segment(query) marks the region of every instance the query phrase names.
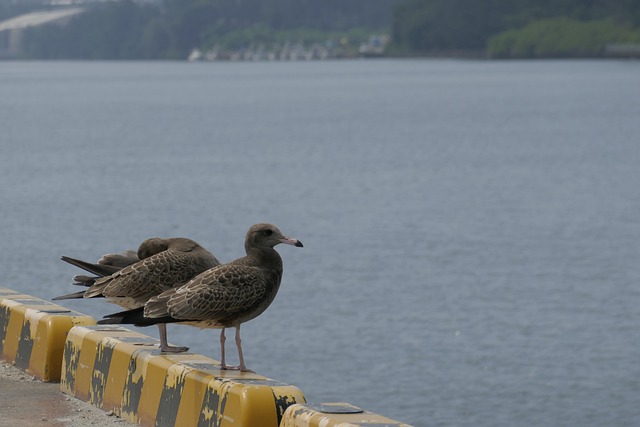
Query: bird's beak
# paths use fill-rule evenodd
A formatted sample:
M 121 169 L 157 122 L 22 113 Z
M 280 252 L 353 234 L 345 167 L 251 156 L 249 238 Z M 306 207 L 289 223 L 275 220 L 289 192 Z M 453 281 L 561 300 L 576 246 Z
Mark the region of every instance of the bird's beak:
M 283 238 L 278 241 L 281 243 L 292 245 L 298 247 L 303 247 L 303 244 L 298 240 L 294 238 L 286 237 Z

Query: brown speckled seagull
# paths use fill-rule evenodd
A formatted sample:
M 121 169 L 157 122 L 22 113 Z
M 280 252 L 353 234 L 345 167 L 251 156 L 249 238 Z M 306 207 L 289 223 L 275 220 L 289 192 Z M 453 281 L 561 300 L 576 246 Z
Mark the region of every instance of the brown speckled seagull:
M 157 296 L 151 298 L 144 307 L 110 315 L 97 323 L 106 324 L 121 323 L 147 326 L 159 323 L 181 323 L 204 328 L 220 328 L 221 368 L 248 371 L 245 364 L 241 345 L 240 326 L 264 312 L 274 299 L 281 283 L 283 268 L 282 259 L 273 247 L 281 243 L 302 247 L 302 243 L 294 238 L 286 237 L 275 225 L 262 223 L 253 225 L 247 233 L 245 241 L 246 256 L 208 270 L 182 286 L 168 290 Z M 236 327 L 235 339 L 239 358 L 239 366 L 227 366 L 225 358 L 225 330 L 229 327 Z
M 128 251 L 122 253 L 105 255 L 95 264 L 67 257 L 61 257 L 67 262 L 97 275 L 97 277 L 85 276 L 74 276 L 75 284 L 87 286 L 86 290 L 57 297 L 53 300 L 81 298 L 103 298 L 126 309 L 133 309 L 144 306 L 149 299 L 171 288 L 183 285 L 201 273 L 220 264 L 214 255 L 192 240 L 185 238 L 152 238 L 144 241 L 136 253 Z M 187 347 L 169 346 L 167 339 L 166 324 L 158 323 L 161 352 L 177 352 L 188 351 Z

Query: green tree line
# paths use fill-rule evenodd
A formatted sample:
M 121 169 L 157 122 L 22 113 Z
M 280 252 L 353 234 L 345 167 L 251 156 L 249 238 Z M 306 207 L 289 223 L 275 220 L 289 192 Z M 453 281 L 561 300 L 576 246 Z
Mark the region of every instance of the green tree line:
M 443 55 L 455 53 L 510 57 L 600 56 L 603 52 L 604 46 L 609 43 L 639 42 L 638 33 L 640 26 L 640 0 L 408 0 L 395 7 L 392 30 L 393 46 L 397 53 L 429 55 Z

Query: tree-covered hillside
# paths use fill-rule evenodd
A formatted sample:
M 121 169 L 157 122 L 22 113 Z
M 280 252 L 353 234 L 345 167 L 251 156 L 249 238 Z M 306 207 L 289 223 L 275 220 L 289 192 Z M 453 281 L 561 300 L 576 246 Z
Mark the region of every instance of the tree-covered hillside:
M 302 44 L 341 49 L 351 55 L 358 52 L 358 46 L 373 33 L 391 33 L 391 48 L 387 53 L 398 55 L 467 55 L 509 58 L 562 57 L 601 57 L 609 44 L 640 44 L 640 0 L 256 0 L 160 0 L 150 1 L 118 0 L 91 4 L 85 13 L 78 15 L 65 26 L 51 26 L 33 28 L 24 35 L 23 55 L 28 58 L 119 59 L 185 59 L 194 48 L 202 51 L 275 52 L 275 47 L 291 49 Z M 16 12 L 17 4 L 9 7 L 5 2 L 0 8 L 0 14 L 8 15 Z
M 392 35 L 396 51 L 401 53 L 431 55 L 465 52 L 480 55 L 488 54 L 503 57 L 595 56 L 602 53 L 603 46 L 608 43 L 638 42 L 638 29 L 640 25 L 640 0 L 406 0 L 395 8 Z

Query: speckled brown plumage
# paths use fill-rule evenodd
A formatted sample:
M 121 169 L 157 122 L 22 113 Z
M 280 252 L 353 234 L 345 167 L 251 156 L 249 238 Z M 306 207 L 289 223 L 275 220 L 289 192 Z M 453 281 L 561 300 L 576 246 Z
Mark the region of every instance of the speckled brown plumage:
M 96 280 L 94 285 L 88 288 L 83 297 L 88 298 L 103 296 L 109 301 L 129 309 L 139 307 L 145 304 L 150 298 L 176 286 L 180 286 L 204 271 L 219 264 L 218 260 L 210 253 L 194 241 L 184 238 L 159 239 L 155 238 L 144 242 L 138 251 L 140 261 L 128 266 L 109 276 Z
M 193 240 L 182 238 L 150 238 L 141 244 L 135 257 L 129 252 L 104 256 L 99 262 L 99 266 L 112 265 L 117 271 L 104 277 L 90 278 L 84 283 L 90 285 L 85 291 L 62 296 L 55 299 L 104 297 L 107 301 L 128 309 L 142 307 L 152 297 L 174 287 L 182 285 L 201 273 L 220 264 L 213 255 Z M 166 328 L 160 325 L 161 349 L 168 351 L 178 351 L 178 348 L 169 346 L 166 342 Z M 73 264 L 97 274 L 93 264 L 73 260 Z M 85 276 L 76 276 L 76 281 L 79 277 L 85 280 Z M 63 257 L 68 263 L 69 258 Z M 124 268 L 119 269 L 122 264 Z
M 274 225 L 265 223 L 252 226 L 247 233 L 245 240 L 246 256 L 208 270 L 201 274 L 182 286 L 168 290 L 150 299 L 145 305 L 144 312 L 137 310 L 115 314 L 98 323 L 133 323 L 139 325 L 149 325 L 161 322 L 177 322 L 205 328 L 221 328 L 221 364 L 223 369 L 234 369 L 247 370 L 243 359 L 239 332 L 241 324 L 258 316 L 272 303 L 279 289 L 283 271 L 282 260 L 273 247 L 280 243 L 302 247 L 302 243 L 295 239 L 287 237 Z M 228 327 L 236 327 L 236 340 L 240 361 L 240 367 L 226 366 L 224 352 L 224 330 Z

